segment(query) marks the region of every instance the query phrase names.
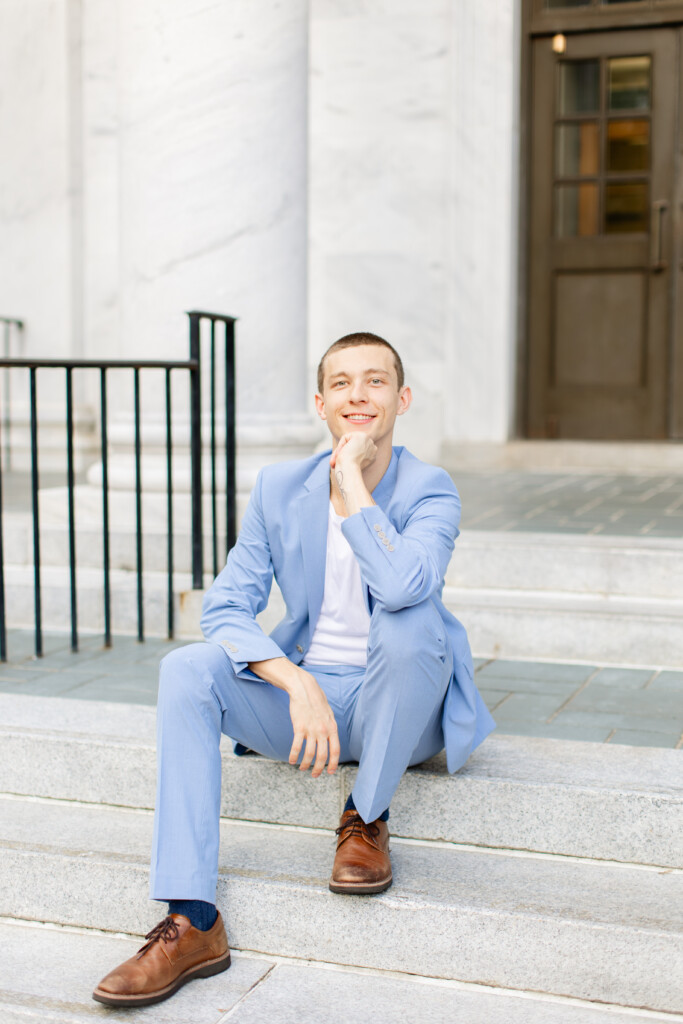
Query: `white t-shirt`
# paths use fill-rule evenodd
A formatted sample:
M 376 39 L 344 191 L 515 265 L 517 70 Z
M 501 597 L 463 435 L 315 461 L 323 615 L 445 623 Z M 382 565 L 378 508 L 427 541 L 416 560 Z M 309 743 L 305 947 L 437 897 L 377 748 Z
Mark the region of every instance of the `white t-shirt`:
M 367 663 L 367 647 L 370 619 L 365 603 L 359 565 L 351 547 L 343 535 L 341 528 L 344 517 L 336 513 L 330 501 L 323 603 L 310 645 L 303 660 L 302 665 L 350 665 L 364 668 Z

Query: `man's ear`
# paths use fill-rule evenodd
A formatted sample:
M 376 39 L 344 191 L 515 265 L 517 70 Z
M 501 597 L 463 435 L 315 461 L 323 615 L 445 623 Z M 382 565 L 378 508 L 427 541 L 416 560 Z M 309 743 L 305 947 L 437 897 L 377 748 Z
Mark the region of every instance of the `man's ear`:
M 412 399 L 412 392 L 409 386 L 405 385 L 401 390 L 399 396 L 399 402 L 397 411 L 397 415 L 401 415 L 405 413 L 411 405 Z
M 316 393 L 315 396 L 315 400 L 316 410 L 321 420 L 326 421 L 326 416 L 324 402 L 323 398 L 320 394 Z

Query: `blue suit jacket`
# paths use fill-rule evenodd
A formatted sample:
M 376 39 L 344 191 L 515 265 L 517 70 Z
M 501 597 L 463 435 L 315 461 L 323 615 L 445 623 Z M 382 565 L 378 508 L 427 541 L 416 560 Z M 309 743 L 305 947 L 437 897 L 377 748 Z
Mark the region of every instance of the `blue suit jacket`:
M 201 625 L 206 639 L 221 644 L 240 676 L 256 678 L 247 668 L 248 663 L 284 656 L 299 665 L 310 643 L 323 601 L 329 497 L 329 451 L 301 461 L 277 463 L 259 472 L 236 544 L 230 553 L 226 565 L 204 597 Z M 393 611 L 431 599 L 442 617 L 453 649 L 454 670 L 444 703 L 442 724 L 449 772 L 457 770 L 495 725 L 474 683 L 472 659 L 465 629 L 441 602 L 445 574 L 459 530 L 460 498 L 447 472 L 422 462 L 402 447 L 394 447 L 390 465 L 372 494 L 376 504 L 344 520 L 341 528 L 358 561 L 369 612 L 376 602 Z M 268 637 L 254 619 L 267 605 L 274 574 L 286 603 L 286 615 Z M 375 525 L 379 524 L 391 546 L 383 544 Z

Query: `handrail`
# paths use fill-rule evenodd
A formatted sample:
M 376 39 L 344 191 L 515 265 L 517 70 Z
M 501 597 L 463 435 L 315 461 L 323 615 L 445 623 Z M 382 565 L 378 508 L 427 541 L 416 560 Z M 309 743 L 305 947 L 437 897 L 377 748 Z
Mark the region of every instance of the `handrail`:
M 104 642 L 107 647 L 112 643 L 108 449 L 107 371 L 127 370 L 133 373 L 137 606 L 137 634 L 140 641 L 144 640 L 141 399 L 140 370 L 163 370 L 165 377 L 165 425 L 167 513 L 167 630 L 169 639 L 174 637 L 173 550 L 173 513 L 171 371 L 184 371 L 189 374 L 192 544 L 192 589 L 203 588 L 203 568 L 201 358 L 200 321 L 207 319 L 211 322 L 210 395 L 211 452 L 212 564 L 214 575 L 218 572 L 216 438 L 216 372 L 217 322 L 225 326 L 225 421 L 227 553 L 236 540 L 234 327 L 235 317 L 192 310 L 188 315 L 190 319 L 190 358 L 184 360 L 39 358 L 34 356 L 0 357 L 0 369 L 28 369 L 30 382 L 31 492 L 32 502 L 34 579 L 35 653 L 42 657 L 41 555 L 40 549 L 38 439 L 38 370 L 64 370 L 66 390 L 66 436 L 71 636 L 71 651 L 78 650 L 78 629 L 75 500 L 73 371 L 85 369 L 99 369 L 102 477 L 102 536 L 104 619 Z M 2 465 L 0 465 L 0 660 L 7 660 L 4 556 L 2 537 Z M 9 423 L 8 400 L 2 422 L 7 435 Z M 0 317 L 0 323 L 23 325 L 23 321 Z

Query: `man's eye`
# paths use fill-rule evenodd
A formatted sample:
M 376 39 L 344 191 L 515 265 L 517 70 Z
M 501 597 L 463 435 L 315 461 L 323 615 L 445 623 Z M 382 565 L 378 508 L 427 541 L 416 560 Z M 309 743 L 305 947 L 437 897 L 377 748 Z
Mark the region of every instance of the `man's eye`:
M 383 382 L 383 380 L 379 378 L 373 378 L 371 381 L 371 383 L 376 384 L 382 384 Z
M 347 382 L 343 380 L 339 380 L 333 384 L 333 387 L 337 387 L 341 386 Z

